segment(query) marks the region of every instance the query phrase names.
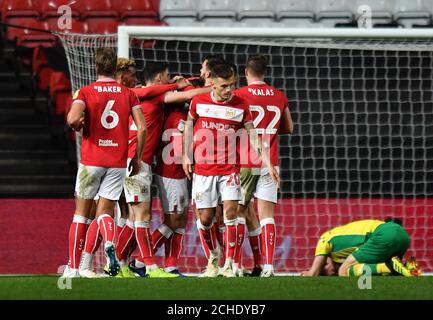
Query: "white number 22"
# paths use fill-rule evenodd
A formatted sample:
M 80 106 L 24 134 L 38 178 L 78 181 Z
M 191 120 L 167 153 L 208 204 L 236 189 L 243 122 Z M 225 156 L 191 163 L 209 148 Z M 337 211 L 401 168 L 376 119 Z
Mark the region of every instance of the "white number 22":
M 109 100 L 107 103 L 103 113 L 101 117 L 101 122 L 102 126 L 106 129 L 112 129 L 116 127 L 118 125 L 119 121 L 119 117 L 117 113 L 114 111 L 110 109 L 112 109 L 115 102 L 115 100 Z M 110 122 L 107 121 L 108 117 L 112 116 L 112 121 Z
M 279 108 L 275 106 L 269 105 L 267 106 L 266 107 L 267 111 L 275 113 L 274 117 L 269 123 L 266 129 L 262 128 L 260 128 L 256 129 L 258 134 L 275 134 L 277 133 L 277 129 L 275 127 L 281 117 L 281 112 Z M 258 116 L 254 119 L 253 123 L 256 128 L 263 119 L 265 116 L 265 111 L 263 107 L 258 105 L 250 105 L 249 107 L 250 111 L 254 111 L 258 112 Z

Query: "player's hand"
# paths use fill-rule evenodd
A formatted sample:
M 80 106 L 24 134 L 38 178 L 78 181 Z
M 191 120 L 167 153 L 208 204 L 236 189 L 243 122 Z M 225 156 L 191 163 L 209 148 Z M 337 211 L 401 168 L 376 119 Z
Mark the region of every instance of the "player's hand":
M 186 157 L 184 157 L 183 165 L 183 169 L 185 173 L 185 174 L 190 181 L 192 176 L 193 171 L 192 162 Z
M 187 79 L 183 78 L 182 78 L 177 81 L 176 80 L 178 87 L 179 90 L 186 88 L 185 87 L 192 85 L 191 84 Z
M 193 171 L 192 166 L 192 164 L 183 164 L 183 168 L 186 175 L 189 180 L 191 180 Z
M 302 271 L 300 275 L 304 277 L 310 276 L 309 272 L 307 269 L 306 271 Z
M 83 127 L 85 123 L 85 121 L 84 116 L 82 116 L 77 123 L 78 124 L 72 125 L 69 127 L 71 128 L 75 131 L 80 131 Z
M 131 160 L 128 167 L 128 172 L 130 172 L 129 177 L 130 175 L 130 177 L 135 175 L 139 172 L 140 168 L 140 162 L 139 162 L 137 157 L 135 155 Z
M 186 78 L 182 77 L 184 76 L 178 75 L 176 76 L 174 76 L 170 81 L 170 83 L 174 83 Z
M 280 177 L 276 169 L 272 164 L 269 168 L 269 173 L 272 179 L 276 184 L 278 187 L 279 188 L 280 188 L 281 182 Z

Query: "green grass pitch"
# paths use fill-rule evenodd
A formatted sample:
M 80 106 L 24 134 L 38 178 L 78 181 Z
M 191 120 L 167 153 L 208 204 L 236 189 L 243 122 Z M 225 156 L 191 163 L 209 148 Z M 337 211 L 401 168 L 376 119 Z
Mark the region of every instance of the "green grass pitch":
M 376 300 L 399 299 L 414 299 L 418 300 L 433 299 L 432 278 L 428 277 L 409 278 L 397 277 L 374 277 L 371 284 L 372 288 L 362 290 L 358 288 L 358 279 L 354 278 L 323 277 L 313 278 L 292 277 L 254 278 L 236 278 L 232 279 L 220 278 L 196 278 L 192 277 L 172 279 L 115 279 L 111 278 L 95 279 L 72 279 L 72 288 L 62 290 L 58 288 L 58 276 L 1 276 L 0 281 L 0 299 L 113 299 L 178 300 L 224 300 L 239 299 L 274 300 L 335 299 L 342 300 L 349 299 Z

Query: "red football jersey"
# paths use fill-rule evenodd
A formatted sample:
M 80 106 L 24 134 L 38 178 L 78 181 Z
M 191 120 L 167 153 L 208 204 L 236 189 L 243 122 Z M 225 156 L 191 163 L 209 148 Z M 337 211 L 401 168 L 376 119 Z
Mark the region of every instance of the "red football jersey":
M 142 159 L 146 164 L 152 165 L 154 156 L 160 142 L 163 124 L 163 107 L 165 94 L 153 98 L 145 101 L 140 104 L 146 121 L 147 129 L 146 143 L 143 152 Z M 132 158 L 135 154 L 137 141 L 137 128 L 131 117 L 130 121 L 129 140 L 128 158 Z
M 270 158 L 271 162 L 274 166 L 278 166 L 279 162 L 278 149 L 278 133 L 281 119 L 285 109 L 288 108 L 288 100 L 282 92 L 260 80 L 249 85 L 236 90 L 235 95 L 243 98 L 247 103 L 254 120 L 253 121 L 259 135 L 262 139 L 264 144 L 268 145 L 270 149 Z M 241 154 L 249 154 L 248 161 L 243 162 L 241 167 L 262 167 L 261 159 L 250 145 L 248 139 L 248 145 L 241 145 Z
M 126 87 L 117 83 L 114 79 L 106 78 L 97 81 L 80 89 L 75 93 L 73 103 L 81 103 L 85 105 L 85 123 L 83 127 L 83 131 L 81 151 L 81 163 L 85 165 L 115 168 L 122 168 L 126 167 L 127 154 L 128 148 L 128 122 L 132 109 L 140 107 L 139 101 L 134 93 Z
M 238 147 L 240 130 L 247 123 L 252 121 L 252 117 L 249 111 L 248 106 L 242 98 L 234 96 L 227 102 L 218 102 L 212 92 L 194 97 L 191 104 L 189 113 L 191 117 L 195 119 L 194 134 L 194 141 L 195 145 L 194 156 L 194 170 L 196 174 L 207 176 L 215 176 L 226 175 L 239 172 L 239 158 Z
M 173 179 L 182 179 L 186 177 L 182 165 L 182 135 L 187 117 L 187 111 L 182 111 L 178 110 L 170 111 L 170 109 L 166 109 L 166 115 L 164 129 L 162 136 L 162 143 L 160 151 L 158 154 L 157 163 L 155 170 L 155 173 L 161 176 Z

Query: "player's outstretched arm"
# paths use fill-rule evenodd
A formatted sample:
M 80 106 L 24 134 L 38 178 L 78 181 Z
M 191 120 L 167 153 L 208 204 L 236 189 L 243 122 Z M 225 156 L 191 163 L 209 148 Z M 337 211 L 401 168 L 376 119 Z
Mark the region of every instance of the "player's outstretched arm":
M 173 83 L 175 84 L 168 84 L 154 85 L 146 87 L 138 88 L 131 88 L 132 91 L 136 94 L 139 99 L 147 99 L 155 97 L 166 93 L 173 90 L 177 90 L 180 89 L 178 83 Z
M 192 165 L 192 151 L 193 129 L 193 121 L 194 121 L 193 117 L 189 114 L 187 120 L 185 124 L 183 135 L 183 168 L 186 175 L 189 180 L 191 180 L 191 176 L 193 172 Z
M 68 126 L 72 128 L 73 130 L 78 131 L 83 127 L 84 123 L 84 116 L 85 104 L 80 102 L 78 103 L 73 103 L 67 116 L 67 122 Z
M 321 255 L 315 257 L 312 265 L 308 271 L 305 271 L 301 272 L 301 276 L 319 276 L 322 270 L 326 263 L 327 256 L 323 255 Z
M 288 108 L 286 107 L 284 110 L 283 115 L 281 119 L 279 130 L 279 134 L 292 134 L 294 129 L 293 121 L 292 120 L 291 114 Z
M 147 127 L 145 119 L 141 108 L 133 108 L 132 111 L 132 116 L 137 128 L 137 144 L 135 156 L 133 158 L 130 163 L 130 168 L 128 168 L 131 172 L 130 176 L 137 174 L 139 171 L 139 162 L 142 156 L 147 135 Z
M 245 128 L 250 138 L 250 144 L 260 156 L 264 164 L 268 167 L 270 175 L 279 188 L 280 187 L 281 181 L 278 173 L 276 169 L 272 164 L 270 160 L 269 154 L 270 154 L 269 150 L 269 146 L 265 147 L 264 148 L 262 139 L 258 136 L 257 132 L 252 122 L 245 123 Z
M 164 102 L 167 104 L 173 104 L 186 102 L 190 100 L 197 95 L 207 93 L 209 93 L 212 89 L 211 87 L 208 87 L 204 88 L 199 88 L 181 92 L 170 92 L 166 94 L 164 98 Z

